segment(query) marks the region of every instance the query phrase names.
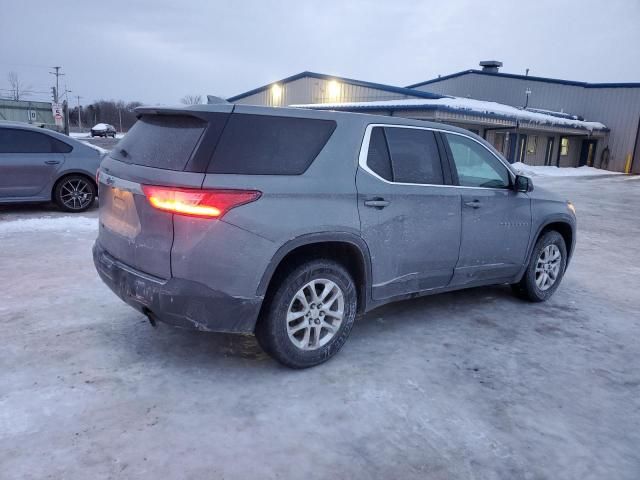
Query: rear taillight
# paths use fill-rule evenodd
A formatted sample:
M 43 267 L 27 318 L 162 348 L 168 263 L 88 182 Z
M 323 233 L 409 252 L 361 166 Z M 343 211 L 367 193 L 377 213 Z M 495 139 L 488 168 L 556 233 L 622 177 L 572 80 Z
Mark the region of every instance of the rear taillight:
M 260 197 L 261 192 L 250 190 L 228 190 L 224 189 L 214 190 L 184 189 L 146 185 L 142 187 L 150 204 L 157 209 L 177 214 L 192 216 L 212 218 L 220 218 L 232 208 L 255 201 Z

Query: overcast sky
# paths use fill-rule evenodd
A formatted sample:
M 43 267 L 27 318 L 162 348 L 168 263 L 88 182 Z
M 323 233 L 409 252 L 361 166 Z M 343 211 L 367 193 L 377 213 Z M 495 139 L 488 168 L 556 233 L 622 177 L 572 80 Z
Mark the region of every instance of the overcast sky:
M 212 94 L 230 96 L 305 70 L 400 86 L 475 67 L 480 60 L 495 59 L 504 62 L 503 72 L 522 73 L 529 67 L 531 75 L 595 82 L 640 82 L 640 0 L 520 1 L 371 1 L 349 0 L 296 1 L 120 0 L 94 1 L 2 0 L 0 10 L 0 88 L 8 88 L 7 73 L 13 70 L 36 91 L 49 91 L 54 79 L 47 66 L 61 65 L 66 74 L 61 83 L 83 97 L 82 104 L 102 98 L 173 104 L 186 94 Z M 33 99 L 50 97 L 46 94 L 34 94 Z

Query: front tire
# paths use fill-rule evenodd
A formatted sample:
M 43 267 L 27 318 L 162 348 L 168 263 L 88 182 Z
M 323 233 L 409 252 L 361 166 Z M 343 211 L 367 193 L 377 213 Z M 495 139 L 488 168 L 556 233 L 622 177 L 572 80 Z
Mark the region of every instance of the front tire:
M 82 175 L 69 175 L 57 181 L 53 194 L 53 199 L 60 209 L 67 212 L 79 213 L 88 210 L 93 204 L 96 197 L 96 186 L 89 178 Z
M 542 302 L 548 300 L 559 287 L 565 271 L 567 258 L 566 244 L 561 234 L 556 231 L 549 231 L 539 238 L 534 248 L 527 268 L 522 279 L 518 284 L 512 285 L 515 292 L 521 297 L 532 302 Z
M 256 337 L 262 348 L 271 356 L 284 365 L 293 368 L 308 368 L 325 362 L 339 351 L 347 339 L 353 326 L 357 310 L 357 293 L 352 277 L 342 265 L 330 260 L 313 260 L 298 266 L 285 275 L 267 302 L 256 329 Z

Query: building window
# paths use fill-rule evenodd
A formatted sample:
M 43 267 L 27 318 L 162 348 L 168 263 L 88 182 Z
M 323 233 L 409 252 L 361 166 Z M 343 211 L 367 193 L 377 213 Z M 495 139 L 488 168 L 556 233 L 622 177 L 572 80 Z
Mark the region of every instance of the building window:
M 569 141 L 568 137 L 563 137 L 561 138 L 560 149 L 560 156 L 567 156 L 569 153 Z
M 538 137 L 536 136 L 529 136 L 527 142 L 526 153 L 529 154 L 534 154 L 536 153 L 537 141 Z
M 501 153 L 506 156 L 508 150 L 509 134 L 508 132 L 496 132 L 494 136 L 494 140 L 493 144 L 496 149 Z

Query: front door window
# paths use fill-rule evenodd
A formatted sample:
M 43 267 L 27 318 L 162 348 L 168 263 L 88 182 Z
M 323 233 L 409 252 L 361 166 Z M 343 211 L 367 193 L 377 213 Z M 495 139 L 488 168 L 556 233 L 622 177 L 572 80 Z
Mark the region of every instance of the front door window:
M 459 184 L 462 186 L 474 187 L 497 188 L 509 188 L 510 184 L 510 175 L 505 165 L 486 149 L 477 142 L 461 135 L 451 134 L 446 134 L 445 136 L 449 145 L 457 172 Z

